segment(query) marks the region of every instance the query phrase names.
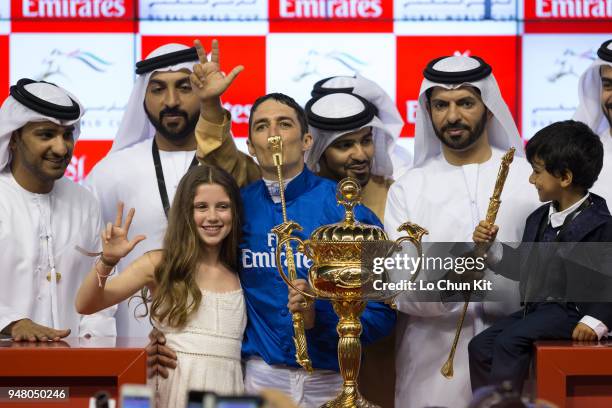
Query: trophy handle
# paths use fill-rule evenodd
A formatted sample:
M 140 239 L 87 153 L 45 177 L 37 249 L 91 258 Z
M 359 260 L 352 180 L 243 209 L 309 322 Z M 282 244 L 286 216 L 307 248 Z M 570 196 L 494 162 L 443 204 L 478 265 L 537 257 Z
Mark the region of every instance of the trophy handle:
M 428 234 L 428 231 L 422 227 L 414 223 L 409 222 L 405 222 L 398 227 L 396 231 L 400 232 L 404 231 L 409 235 L 398 238 L 395 242 L 396 248 L 400 247 L 402 243 L 407 241 L 411 243 L 416 247 L 419 257 L 422 257 L 423 253 L 422 246 L 422 239 L 423 235 Z M 415 281 L 420 271 L 421 271 L 422 263 L 419 262 L 418 269 L 414 272 L 412 277 L 409 281 L 413 282 Z
M 281 277 L 287 285 L 305 297 L 309 299 L 316 299 L 316 296 L 309 293 L 303 291 L 294 286 L 290 279 L 284 272 L 282 263 L 281 258 L 281 254 L 283 245 L 287 245 L 290 249 L 290 242 L 295 241 L 299 243 L 302 247 L 305 243 L 299 238 L 291 236 L 285 236 L 279 240 L 277 244 L 276 257 L 276 262 L 277 268 Z M 292 255 L 292 251 L 287 251 L 287 256 Z
M 422 244 L 422 239 L 423 235 L 428 234 L 428 231 L 415 223 L 405 222 L 397 228 L 397 232 L 406 232 L 407 235 L 398 238 L 390 249 L 386 256 L 391 255 L 401 248 L 401 244 L 407 241 L 414 245 L 417 250 L 419 257 L 422 257 L 423 253 Z M 384 302 L 396 311 L 397 307 L 395 300 L 399 294 L 399 293 L 393 296 Z M 422 268 L 422 263 L 418 262 L 418 269 L 413 274 L 409 282 L 414 282 Z

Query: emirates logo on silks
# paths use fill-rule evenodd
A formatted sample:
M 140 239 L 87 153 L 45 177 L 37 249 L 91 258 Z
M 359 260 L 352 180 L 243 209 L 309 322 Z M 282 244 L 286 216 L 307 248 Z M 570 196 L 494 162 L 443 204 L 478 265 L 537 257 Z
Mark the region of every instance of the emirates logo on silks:
M 11 0 L 12 20 L 12 32 L 51 32 L 55 31 L 68 32 L 131 32 L 135 31 L 134 8 L 135 0 Z
M 393 32 L 393 0 L 270 0 L 270 32 L 277 32 Z

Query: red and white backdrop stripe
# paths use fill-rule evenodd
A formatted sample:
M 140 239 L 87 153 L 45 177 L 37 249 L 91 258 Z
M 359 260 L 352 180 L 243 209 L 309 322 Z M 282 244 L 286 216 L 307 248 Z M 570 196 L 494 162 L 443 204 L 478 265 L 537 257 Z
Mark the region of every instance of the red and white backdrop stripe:
M 241 63 L 246 68 L 224 97 L 223 103 L 232 113 L 233 131 L 240 145 L 244 145 L 250 106 L 256 97 L 272 91 L 285 92 L 305 104 L 313 82 L 328 76 L 359 73 L 376 81 L 394 98 L 405 122 L 401 143 L 411 149 L 418 91 L 425 63 L 436 56 L 458 54 L 482 56 L 491 64 L 504 96 L 525 139 L 550 122 L 570 118 L 577 104 L 577 83 L 579 75 L 593 61 L 598 44 L 612 37 L 612 0 L 0 0 L 0 98 L 7 96 L 9 85 L 24 77 L 54 82 L 77 94 L 86 107 L 82 134 L 67 174 L 78 182 L 107 153 L 117 129 L 134 80 L 133 64 L 159 45 L 169 42 L 191 44 L 196 37 L 208 45 L 213 37 L 219 40 L 222 54 L 221 69 L 228 70 Z

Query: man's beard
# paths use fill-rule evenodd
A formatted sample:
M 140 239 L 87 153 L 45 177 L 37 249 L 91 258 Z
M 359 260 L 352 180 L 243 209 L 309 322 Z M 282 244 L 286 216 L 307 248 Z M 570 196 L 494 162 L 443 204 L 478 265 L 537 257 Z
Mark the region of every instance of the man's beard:
M 354 173 L 352 177 L 353 177 L 358 181 L 361 186 L 365 186 L 368 182 L 370 178 L 371 174 L 372 162 L 371 160 L 366 160 L 364 161 L 353 161 L 349 164 L 345 166 L 346 176 L 348 176 L 351 171 L 351 166 L 358 166 L 362 165 L 367 164 L 368 168 L 367 172 L 358 173 Z
M 159 118 L 155 118 L 147 109 L 145 105 L 144 108 L 148 118 L 158 133 L 166 139 L 172 141 L 181 141 L 194 132 L 199 116 L 199 112 L 190 117 L 187 112 L 176 108 L 166 108 L 159 112 Z M 162 120 L 165 115 L 182 116 L 185 120 L 185 125 L 176 129 L 170 129 L 163 125 Z
M 463 123 L 448 124 L 439 129 L 433 126 L 436 136 L 444 145 L 453 150 L 463 151 L 473 145 L 477 141 L 479 140 L 482 135 L 487 124 L 488 115 L 488 111 L 485 109 L 482 116 L 475 126 L 473 130 L 467 125 Z M 469 133 L 466 139 L 455 142 L 451 139 L 447 140 L 444 136 L 444 133 L 448 130 L 452 130 L 454 129 L 460 129 L 467 130 Z
M 603 103 L 602 106 L 603 113 L 607 120 L 610 127 L 612 128 L 612 102 L 606 102 L 608 103 Z
M 364 172 L 360 174 L 354 174 L 352 177 L 356 179 L 362 187 L 368 183 L 371 176 L 372 160 L 360 161 L 351 160 L 350 163 L 343 165 L 342 170 L 336 168 L 332 168 L 327 162 L 327 159 L 324 154 L 320 157 L 319 166 L 320 168 L 319 175 L 325 177 L 338 181 L 350 176 L 349 174 L 351 166 L 358 166 L 367 163 L 368 167 L 368 172 Z
M 54 181 L 62 178 L 64 175 L 73 155 L 73 148 L 68 149 L 67 153 L 63 156 L 59 156 L 53 153 L 47 154 L 41 159 L 46 160 L 52 160 L 57 162 L 57 169 L 50 170 L 55 174 L 51 174 L 43 169 L 43 162 L 35 161 L 31 160 L 32 156 L 32 151 L 21 141 L 17 141 L 17 148 L 20 152 L 20 156 L 22 157 L 22 165 L 26 168 L 39 179 L 45 181 Z

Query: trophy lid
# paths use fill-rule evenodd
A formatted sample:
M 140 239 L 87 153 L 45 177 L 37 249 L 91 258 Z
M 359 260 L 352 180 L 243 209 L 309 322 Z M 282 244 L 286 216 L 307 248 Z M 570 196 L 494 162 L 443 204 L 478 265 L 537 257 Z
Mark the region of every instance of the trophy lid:
M 384 230 L 378 226 L 360 223 L 355 220 L 354 213 L 354 207 L 361 202 L 361 187 L 355 179 L 348 177 L 339 182 L 336 195 L 338 203 L 344 206 L 345 210 L 345 217 L 343 221 L 338 223 L 325 225 L 314 230 L 310 237 L 310 241 L 341 241 L 345 242 L 358 241 L 371 241 L 388 240 L 387 236 Z

